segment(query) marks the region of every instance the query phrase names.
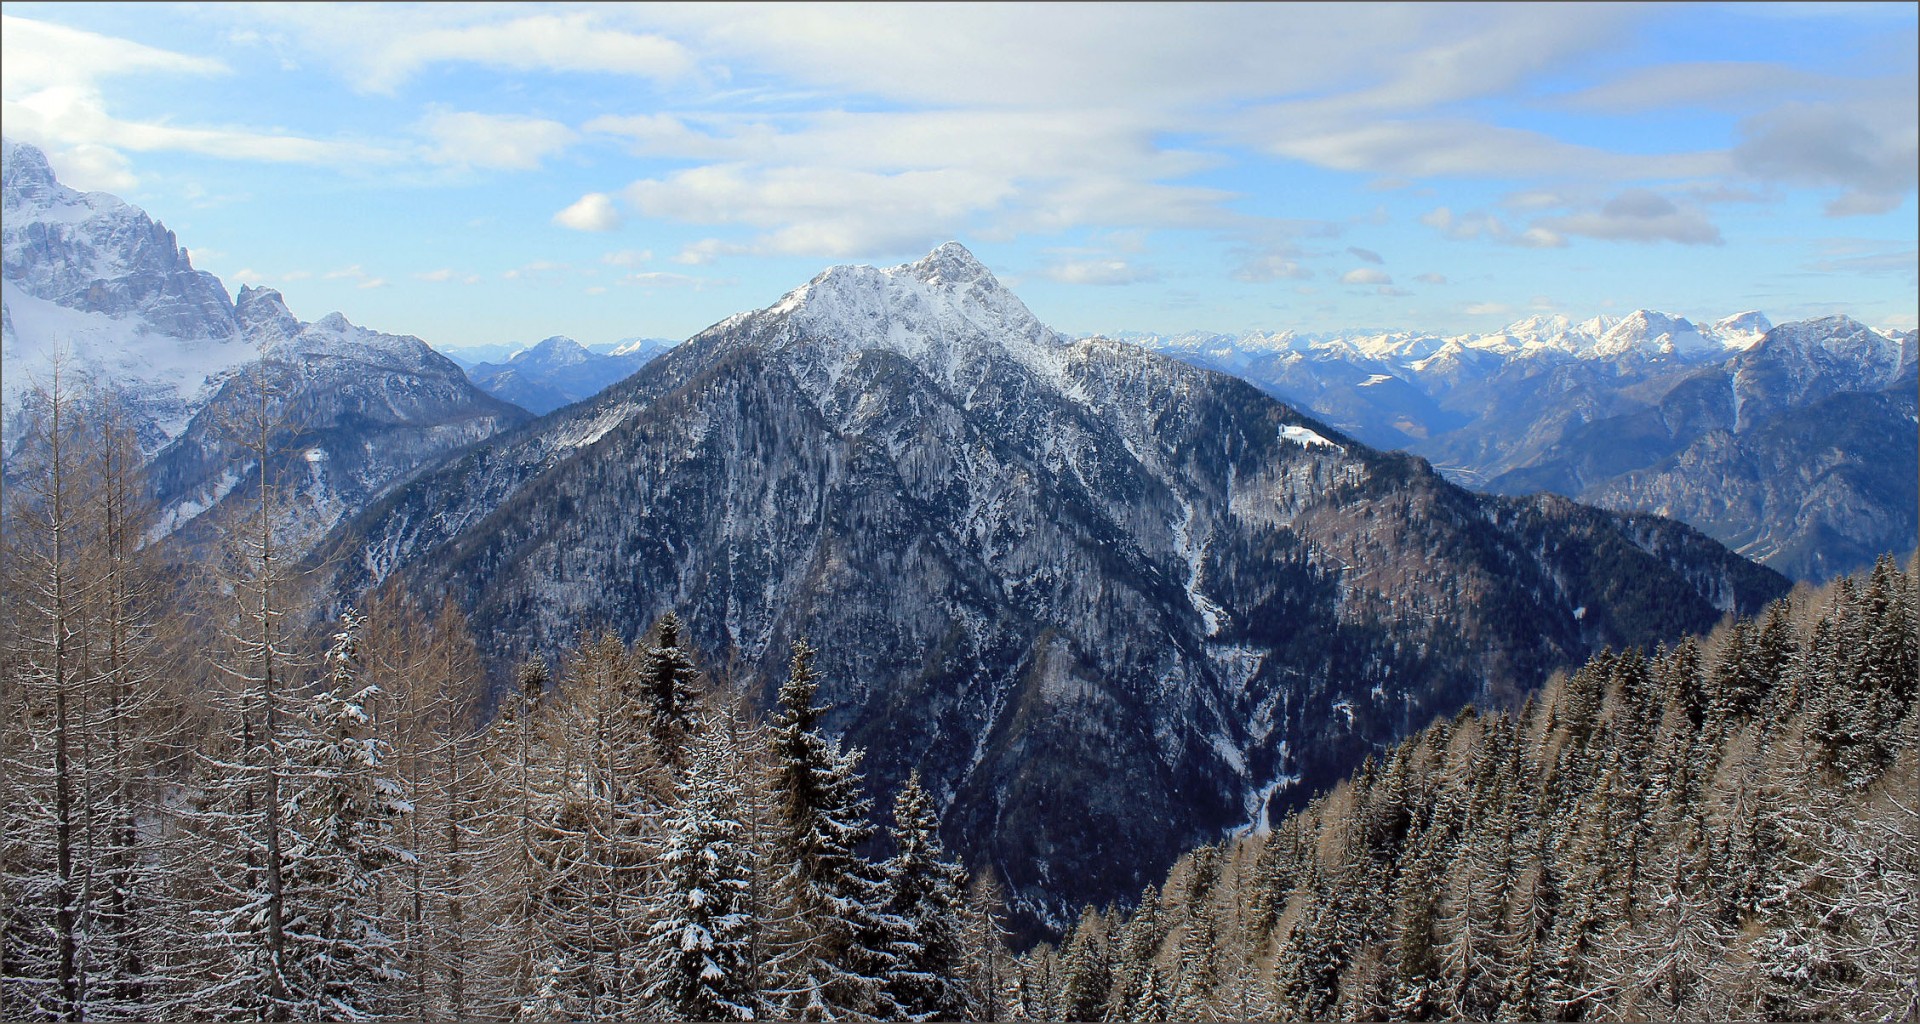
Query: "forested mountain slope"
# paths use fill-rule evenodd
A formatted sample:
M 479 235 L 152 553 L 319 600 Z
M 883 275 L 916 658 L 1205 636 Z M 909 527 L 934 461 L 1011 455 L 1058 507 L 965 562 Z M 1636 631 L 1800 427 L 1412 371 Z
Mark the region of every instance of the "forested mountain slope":
M 1088 910 L 1060 947 L 1040 947 L 1020 962 L 1020 1009 L 1032 1019 L 1912 1020 L 1920 1006 L 1920 702 L 1916 702 L 1916 572 L 1883 559 L 1868 578 L 1843 578 L 1822 592 L 1803 591 L 1706 639 L 1653 652 L 1602 653 L 1513 713 L 1464 713 L 1412 737 L 1273 830 L 1192 852 L 1129 913 Z

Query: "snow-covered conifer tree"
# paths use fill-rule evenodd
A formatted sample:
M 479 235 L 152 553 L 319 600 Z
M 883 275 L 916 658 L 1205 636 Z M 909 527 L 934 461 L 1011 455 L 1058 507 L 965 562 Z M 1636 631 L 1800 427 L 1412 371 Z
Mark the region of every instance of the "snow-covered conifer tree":
M 736 788 L 738 753 L 725 730 L 709 727 L 694 740 L 677 805 L 668 816 L 662 861 L 666 873 L 644 903 L 644 917 L 650 922 L 646 968 L 652 982 L 646 994 L 653 1012 L 686 1020 L 710 1021 L 755 1019 L 760 1009 L 752 959 L 754 922 L 751 915 L 754 855 L 744 814 L 747 796 Z
M 886 987 L 895 960 L 886 940 L 895 930 L 884 920 L 886 892 L 878 871 L 856 852 L 876 831 L 869 818 L 870 801 L 862 793 L 858 751 L 842 751 L 825 737 L 817 725 L 825 708 L 813 704 L 819 686 L 812 665 L 814 650 L 803 641 L 794 644 L 790 674 L 779 693 L 781 709 L 774 725 L 773 748 L 780 851 L 789 865 L 780 885 L 788 916 L 776 967 L 786 1014 L 804 1019 L 840 1019 L 851 1016 L 890 1019 L 900 1015 Z
M 914 771 L 896 798 L 892 832 L 897 854 L 883 866 L 889 911 L 900 927 L 892 947 L 896 960 L 888 980 L 889 990 L 904 1016 L 916 1020 L 955 1020 L 967 1017 L 971 1008 L 964 977 L 966 955 L 965 912 L 967 881 L 963 868 L 947 858 L 938 835 L 939 824 L 930 797 Z M 1096 1011 L 1107 993 L 1103 983 L 1091 1005 Z

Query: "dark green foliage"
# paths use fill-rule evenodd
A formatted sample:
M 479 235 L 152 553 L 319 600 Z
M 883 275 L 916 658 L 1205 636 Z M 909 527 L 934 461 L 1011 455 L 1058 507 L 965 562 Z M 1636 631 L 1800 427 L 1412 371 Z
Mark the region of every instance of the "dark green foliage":
M 887 895 L 886 912 L 897 927 L 891 949 L 894 959 L 886 988 L 904 1017 L 915 1020 L 957 1020 L 969 1016 L 973 1006 L 965 987 L 966 935 L 966 875 L 963 869 L 948 858 L 938 836 L 938 823 L 930 798 L 914 774 L 896 798 L 893 833 L 897 854 L 883 866 Z

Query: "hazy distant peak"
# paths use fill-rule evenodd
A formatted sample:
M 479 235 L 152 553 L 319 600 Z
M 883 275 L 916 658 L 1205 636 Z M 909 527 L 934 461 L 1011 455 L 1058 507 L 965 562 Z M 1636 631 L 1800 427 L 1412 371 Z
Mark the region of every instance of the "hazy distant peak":
M 509 360 L 510 365 L 525 362 L 537 362 L 554 367 L 573 365 L 586 361 L 593 355 L 586 347 L 570 337 L 557 335 L 546 338 L 534 345 L 513 354 Z

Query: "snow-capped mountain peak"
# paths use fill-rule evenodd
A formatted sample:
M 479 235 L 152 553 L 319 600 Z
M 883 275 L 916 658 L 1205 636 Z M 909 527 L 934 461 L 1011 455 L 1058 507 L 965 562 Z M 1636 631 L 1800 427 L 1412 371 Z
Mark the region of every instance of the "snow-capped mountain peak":
M 904 267 L 918 280 L 931 285 L 947 284 L 956 286 L 969 285 L 985 280 L 995 287 L 999 284 L 988 269 L 963 245 L 956 241 L 949 241 L 937 247 L 921 259 Z
M 616 343 L 608 354 L 618 357 L 639 355 L 643 358 L 650 358 L 675 346 L 679 340 L 643 336 L 623 339 Z
M 1725 346 L 1732 349 L 1746 349 L 1758 342 L 1774 325 L 1766 315 L 1758 311 L 1744 311 L 1715 321 L 1709 331 Z
M 1594 355 L 1604 358 L 1632 355 L 1667 356 L 1692 356 L 1716 350 L 1720 347 L 1702 334 L 1692 322 L 1683 317 L 1643 309 L 1634 311 L 1602 335 L 1594 347 Z
M 275 289 L 243 285 L 235 299 L 235 318 L 244 332 L 253 337 L 284 340 L 298 333 L 301 326 L 298 320 L 289 310 L 280 292 Z
M 1801 361 L 1812 359 L 1870 381 L 1888 378 L 1902 365 L 1902 343 L 1845 315 L 1831 316 L 1781 325 L 1770 330 L 1764 338 L 1764 348 L 1773 351 L 1789 350 L 1797 353 Z
M 65 201 L 78 194 L 58 183 L 43 153 L 35 147 L 3 139 L 0 143 L 0 179 L 4 179 L 4 207 L 9 211 L 29 205 L 48 205 Z
M 889 268 L 845 265 L 828 269 L 769 308 L 745 318 L 773 317 L 785 320 L 787 329 L 763 335 L 782 349 L 798 350 L 808 360 L 819 360 L 830 377 L 836 377 L 845 361 L 861 351 L 886 350 L 905 356 L 936 377 L 957 381 L 963 368 L 986 356 L 1009 355 L 1044 376 L 1055 377 L 1068 341 L 1041 323 L 1021 300 L 1008 290 L 958 242 L 948 242 L 917 261 Z M 722 324 L 723 328 L 743 319 L 736 317 Z

